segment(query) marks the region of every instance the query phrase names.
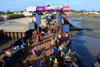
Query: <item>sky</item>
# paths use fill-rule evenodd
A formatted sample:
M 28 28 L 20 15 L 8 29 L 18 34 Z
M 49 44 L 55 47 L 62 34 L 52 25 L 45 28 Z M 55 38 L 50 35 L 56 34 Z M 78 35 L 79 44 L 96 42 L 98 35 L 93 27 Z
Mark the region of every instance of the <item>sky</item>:
M 6 10 L 15 11 L 19 11 L 23 10 L 23 11 L 30 6 L 45 6 L 49 4 L 51 5 L 49 6 L 54 6 L 52 5 L 57 6 L 68 6 L 68 0 L 0 0 L 0 11 L 8 11 Z M 89 11 L 96 10 L 94 11 L 99 11 L 100 9 L 99 10 L 100 6 L 100 0 L 69 0 L 69 3 L 70 9 L 77 10 L 84 10 L 82 9 Z

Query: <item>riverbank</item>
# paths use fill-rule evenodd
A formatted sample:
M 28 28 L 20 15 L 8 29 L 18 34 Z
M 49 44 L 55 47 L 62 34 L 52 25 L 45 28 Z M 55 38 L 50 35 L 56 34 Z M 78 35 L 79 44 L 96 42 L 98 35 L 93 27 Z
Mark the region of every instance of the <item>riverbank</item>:
M 13 19 L 1 22 L 0 23 L 1 24 L 3 24 L 5 25 L 0 25 L 0 30 L 4 30 L 6 32 L 24 32 L 28 30 L 29 30 L 29 26 L 28 26 L 30 22 L 32 22 L 33 19 L 35 23 L 36 22 L 36 18 L 34 17 L 23 17 L 25 18 L 21 18 Z M 41 19 L 41 22 L 44 22 L 45 20 L 46 19 Z M 8 24 L 6 26 L 4 23 Z M 14 23 L 16 23 L 17 21 L 17 24 L 13 24 Z M 11 24 L 11 23 L 12 23 L 12 24 Z
M 73 16 L 73 18 L 81 18 L 79 17 L 83 18 L 79 20 L 75 19 L 70 19 L 76 22 L 82 22 L 78 24 L 84 29 L 88 31 L 82 33 L 85 35 L 92 36 L 93 37 L 100 38 L 100 33 L 99 35 L 100 31 L 100 17 L 96 17 L 82 16 Z M 67 18 L 72 18 L 72 16 L 71 16 Z M 66 15 L 66 17 L 67 17 L 67 16 Z

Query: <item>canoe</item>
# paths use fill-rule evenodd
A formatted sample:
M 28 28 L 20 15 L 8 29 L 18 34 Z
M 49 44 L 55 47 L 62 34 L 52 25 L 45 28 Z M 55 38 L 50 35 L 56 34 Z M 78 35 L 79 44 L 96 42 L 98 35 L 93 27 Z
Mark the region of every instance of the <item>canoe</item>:
M 26 41 L 26 40 L 30 38 L 32 36 L 30 35 L 29 35 L 24 37 L 19 39 L 12 44 L 8 47 L 1 50 L 2 51 L 4 51 L 2 55 L 0 55 L 0 59 L 2 63 L 3 62 L 4 63 L 4 67 L 6 67 L 11 64 L 15 62 L 18 58 L 20 55 L 21 57 L 21 53 L 22 55 L 24 50 L 24 53 L 26 48 L 19 50 L 14 51 L 10 48 L 12 48 L 12 46 L 22 45 L 22 38 L 25 43 Z M 7 54 L 10 54 L 11 51 L 11 56 L 10 57 L 8 56 L 4 53 L 6 50 Z

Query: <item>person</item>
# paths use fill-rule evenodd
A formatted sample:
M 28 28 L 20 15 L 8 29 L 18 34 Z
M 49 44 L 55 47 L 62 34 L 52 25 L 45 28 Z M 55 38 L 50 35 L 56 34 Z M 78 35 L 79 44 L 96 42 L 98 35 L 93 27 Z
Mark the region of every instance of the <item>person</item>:
M 54 37 L 51 42 L 51 47 L 54 47 L 55 43 Z
M 55 58 L 53 67 L 58 67 L 58 63 L 57 58 Z
M 63 41 L 61 45 L 61 50 L 64 49 L 65 49 L 65 47 L 63 43 Z
M 52 28 L 52 33 L 54 33 L 54 28 Z
M 78 67 L 78 63 L 77 65 L 75 61 L 73 61 L 73 65 L 74 67 Z
M 45 67 L 44 61 L 42 60 L 41 59 L 39 66 L 40 67 Z
M 32 49 L 32 54 L 36 56 L 36 52 L 37 46 L 34 47 L 30 49 Z
M 61 34 L 58 35 L 59 40 L 59 44 L 61 44 Z
M 43 60 L 45 63 L 46 61 L 47 56 L 45 51 L 42 52 Z
M 53 65 L 54 57 L 51 53 L 51 56 L 49 58 L 49 64 L 52 65 Z
M 57 44 L 57 35 L 55 38 L 55 44 Z
M 45 35 L 44 31 L 40 32 L 44 35 L 43 36 Z
M 21 60 L 19 63 L 19 67 L 24 67 L 24 64 Z
M 56 55 L 57 49 L 57 45 L 55 45 L 54 49 L 53 47 L 54 51 L 54 55 Z
M 43 45 L 43 40 L 44 36 L 40 35 L 40 44 L 41 46 L 41 41 Z
M 30 65 L 30 61 L 28 59 L 27 61 L 27 67 L 31 66 Z

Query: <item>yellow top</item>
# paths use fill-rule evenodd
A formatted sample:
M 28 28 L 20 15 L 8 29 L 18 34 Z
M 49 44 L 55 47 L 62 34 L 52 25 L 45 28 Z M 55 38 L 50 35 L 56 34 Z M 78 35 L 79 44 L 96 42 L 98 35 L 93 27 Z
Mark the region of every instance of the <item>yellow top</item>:
M 54 62 L 54 66 L 56 66 L 58 63 L 57 58 L 55 58 Z
M 54 41 L 55 41 L 53 38 L 51 44 L 54 45 Z

